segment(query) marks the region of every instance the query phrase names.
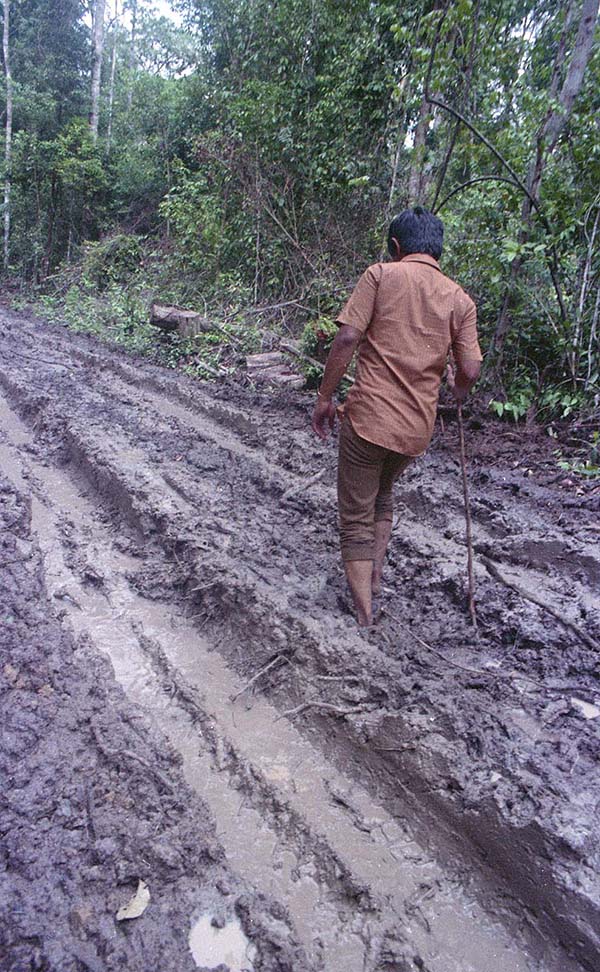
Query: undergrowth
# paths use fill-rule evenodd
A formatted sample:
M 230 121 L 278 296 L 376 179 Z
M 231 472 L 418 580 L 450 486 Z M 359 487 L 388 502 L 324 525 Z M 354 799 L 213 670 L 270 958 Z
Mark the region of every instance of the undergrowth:
M 300 336 L 299 347 L 305 358 L 301 365 L 309 389 L 319 385 L 326 359 L 337 330 L 334 317 L 339 303 L 340 287 L 332 280 L 316 278 L 301 298 L 271 305 L 283 308 L 265 316 L 265 309 L 255 306 L 255 294 L 235 271 L 219 273 L 209 281 L 205 276 L 184 274 L 174 255 L 158 243 L 121 232 L 98 243 L 85 244 L 78 263 L 65 265 L 39 288 L 29 291 L 22 300 L 12 300 L 16 308 L 27 306 L 46 319 L 110 342 L 129 352 L 150 356 L 155 361 L 181 370 L 188 375 L 210 381 L 234 375 L 249 383 L 245 365 L 245 356 L 277 347 L 280 339 Z M 574 423 L 579 428 L 577 458 L 568 458 L 556 449 L 557 467 L 588 478 L 600 475 L 600 425 L 598 403 L 569 382 L 552 382 L 522 361 L 506 375 L 502 394 L 488 395 L 489 410 L 497 417 L 517 425 L 534 423 L 544 426 L 550 436 L 557 439 L 557 432 Z M 211 329 L 187 338 L 166 334 L 149 323 L 151 302 L 191 307 L 215 324 Z M 343 381 L 340 388 L 342 399 L 350 386 Z M 478 387 L 486 394 L 485 374 Z

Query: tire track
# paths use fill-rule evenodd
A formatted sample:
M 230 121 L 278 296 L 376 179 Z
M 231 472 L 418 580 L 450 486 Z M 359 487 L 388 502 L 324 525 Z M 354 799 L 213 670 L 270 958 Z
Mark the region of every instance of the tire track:
M 228 702 L 241 687 L 214 651 L 203 645 L 194 630 L 170 613 L 168 604 L 143 602 L 122 577 L 132 565 L 110 547 L 96 524 L 85 544 L 104 581 L 104 593 L 84 587 L 66 564 L 62 550 L 61 516 L 67 515 L 81 540 L 95 513 L 62 474 L 29 461 L 32 472 L 43 493 L 56 499 L 48 506 L 33 498 L 33 524 L 40 538 L 49 593 L 60 596 L 75 632 L 88 635 L 111 659 L 118 678 L 132 700 L 145 707 L 182 756 L 187 782 L 199 791 L 216 816 L 219 833 L 237 870 L 260 887 L 273 873 L 268 856 L 277 853 L 282 863 L 274 887 L 294 920 L 295 929 L 316 966 L 331 972 L 376 969 L 378 960 L 372 945 L 387 942 L 400 931 L 424 967 L 434 972 L 492 972 L 498 965 L 481 965 L 482 955 L 500 955 L 511 972 L 538 968 L 525 957 L 499 922 L 492 922 L 453 880 L 449 880 L 423 849 L 362 791 L 328 765 L 291 725 L 278 724 L 276 747 L 271 743 L 278 712 L 259 700 L 247 711 Z M 0 418 L 12 444 L 0 446 L 3 464 L 20 488 L 25 488 L 14 449 L 28 444 L 28 435 L 5 407 Z M 239 792 L 250 805 L 240 818 Z M 165 681 L 170 682 L 174 700 L 165 693 Z M 198 747 L 198 727 L 207 752 Z M 154 651 L 143 641 L 151 637 Z
M 209 634 L 225 640 L 218 650 L 243 673 L 261 668 L 274 651 L 295 651 L 297 663 L 313 677 L 342 670 L 364 676 L 368 711 L 364 720 L 351 717 L 334 726 L 309 711 L 303 727 L 304 736 L 313 728 L 322 735 L 320 746 L 332 763 L 356 765 L 355 778 L 363 774 L 372 791 L 394 807 L 396 818 L 416 812 L 421 836 L 456 848 L 456 837 L 464 841 L 459 849 L 472 866 L 475 860 L 468 842 L 479 843 L 499 868 L 512 875 L 516 894 L 550 912 L 545 928 L 551 936 L 558 929 L 556 908 L 562 894 L 573 896 L 572 916 L 558 919 L 562 935 L 573 943 L 588 940 L 582 950 L 596 948 L 593 929 L 597 906 L 595 895 L 564 885 L 557 898 L 551 888 L 561 881 L 552 858 L 560 862 L 564 837 L 559 826 L 525 822 L 515 831 L 516 817 L 490 804 L 477 806 L 472 817 L 456 795 L 472 781 L 454 774 L 463 741 L 458 735 L 453 698 L 445 705 L 427 703 L 427 693 L 444 679 L 456 682 L 457 698 L 465 692 L 465 681 L 450 670 L 438 677 L 425 671 L 405 638 L 370 646 L 355 635 L 344 621 L 333 621 L 325 608 L 310 619 L 291 600 L 295 577 L 285 589 L 285 556 L 269 567 L 256 532 L 242 539 L 216 528 L 223 515 L 232 516 L 232 505 L 215 488 L 222 462 L 192 491 L 194 468 L 164 461 L 164 440 L 155 457 L 147 447 L 154 430 L 157 443 L 172 433 L 201 434 L 210 406 L 195 414 L 197 395 L 173 392 L 178 379 L 164 378 L 164 389 L 171 396 L 166 404 L 155 390 L 149 396 L 143 389 L 149 369 L 158 389 L 163 382 L 150 369 L 121 364 L 111 354 L 109 368 L 84 369 L 88 385 L 82 389 L 72 376 L 52 382 L 53 403 L 32 369 L 23 369 L 20 388 L 13 375 L 7 385 L 22 414 L 37 422 L 40 435 L 63 443 L 63 458 L 81 473 L 104 504 L 115 504 L 139 533 L 151 561 L 162 549 L 172 561 L 182 563 L 185 590 L 202 587 L 190 604 L 209 618 Z M 217 403 L 206 426 L 210 448 L 219 451 L 219 411 L 227 413 L 227 447 L 238 482 L 248 482 L 251 500 L 238 493 L 237 522 L 253 522 L 244 504 L 271 501 L 272 506 L 288 483 L 303 482 L 300 473 L 279 470 L 270 460 L 260 462 L 260 442 L 247 417 L 243 433 L 235 430 L 241 416 Z M 473 767 L 476 781 L 495 760 L 509 779 L 513 771 L 506 765 L 499 727 L 540 735 L 539 711 L 503 689 L 495 694 L 498 713 L 483 739 L 486 746 L 495 745 L 479 771 L 482 750 L 473 749 L 462 768 Z M 323 540 L 303 533 L 308 513 L 331 502 L 331 490 L 319 483 L 313 495 L 282 509 L 266 510 L 271 525 L 289 533 L 314 557 Z M 428 558 L 427 569 L 432 583 L 439 584 L 439 559 L 431 555 L 440 541 L 440 525 L 421 524 L 420 535 L 409 538 L 407 561 Z M 305 701 L 312 684 L 300 685 L 271 685 L 271 696 L 280 710 Z M 464 744 L 472 747 L 471 734 L 489 719 L 484 705 L 469 694 Z M 60 401 L 77 416 L 60 424 L 55 408 Z M 92 418 L 101 404 L 119 432 Z M 164 664 L 164 678 L 178 666 L 157 651 L 154 664 Z M 456 557 L 456 541 L 443 536 L 443 557 Z M 511 928 L 510 911 L 519 909 L 505 899 L 500 909 Z M 293 549 L 288 559 L 298 575 L 302 560 Z M 495 908 L 498 898 L 488 888 L 486 900 Z M 144 448 L 131 445 L 141 429 Z M 424 696 L 413 688 L 418 680 L 426 685 Z M 420 740 L 417 754 L 410 753 L 415 735 Z M 392 751 L 385 758 L 374 751 L 378 747 Z M 69 341 L 61 337 L 60 346 L 69 354 Z M 451 656 L 466 660 L 470 657 L 455 650 Z M 587 758 L 579 763 L 584 774 L 589 765 Z M 479 666 L 485 660 L 469 653 Z M 77 350 L 81 360 L 91 353 Z M 407 679 L 406 668 L 418 674 Z M 93 352 L 101 364 L 105 355 Z M 432 732 L 430 720 L 440 727 Z

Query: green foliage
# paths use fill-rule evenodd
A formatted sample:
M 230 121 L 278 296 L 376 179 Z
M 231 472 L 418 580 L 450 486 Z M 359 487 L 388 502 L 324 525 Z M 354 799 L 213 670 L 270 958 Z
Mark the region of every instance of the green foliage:
M 142 240 L 138 237 L 131 234 L 118 233 L 97 242 L 87 242 L 82 249 L 81 262 L 82 278 L 87 288 L 102 291 L 111 283 L 124 282 L 138 270 L 143 259 L 143 251 Z
M 556 385 L 536 386 L 528 377 L 526 371 L 521 371 L 517 381 L 510 386 L 504 399 L 492 399 L 489 403 L 490 410 L 500 418 L 509 418 L 516 422 L 531 414 L 540 422 L 549 422 L 555 419 L 566 419 L 584 405 L 584 394 L 573 392 L 566 384 Z
M 76 331 L 93 335 L 118 345 L 125 350 L 141 353 L 154 353 L 156 346 L 156 329 L 148 324 L 148 303 L 143 289 L 135 286 L 126 286 L 112 281 L 101 296 L 84 284 L 72 284 L 62 299 L 51 295 L 40 295 L 34 306 L 38 313 L 53 322 L 66 324 Z
M 165 197 L 159 207 L 159 213 L 170 223 L 170 230 L 181 251 L 182 258 L 188 268 L 204 274 L 217 272 L 224 233 L 222 204 L 218 194 L 211 192 L 207 179 L 201 174 L 191 172 L 181 163 L 176 163 L 178 182 Z
M 560 460 L 558 463 L 559 468 L 569 472 L 577 473 L 577 474 L 591 478 L 600 476 L 600 464 L 591 460 L 586 460 L 582 462 L 566 460 Z
M 300 346 L 303 353 L 312 359 L 324 363 L 338 329 L 338 327 L 332 319 L 326 316 L 322 316 L 307 323 L 301 335 Z M 323 375 L 323 368 L 309 361 L 303 361 L 301 367 L 306 378 L 308 387 L 317 387 Z
M 595 430 L 591 436 L 591 440 L 587 449 L 587 454 L 578 459 L 563 459 L 561 450 L 557 450 L 558 459 L 557 464 L 560 468 L 568 472 L 577 474 L 589 478 L 600 477 L 600 430 Z
M 261 348 L 262 335 L 256 327 L 225 322 L 212 332 L 203 332 L 193 337 L 183 338 L 176 335 L 168 336 L 158 353 L 161 360 L 172 367 L 179 367 L 188 375 L 206 380 L 232 373 L 237 367 L 244 364 L 246 355 L 258 352 Z
M 500 419 L 504 416 L 510 417 L 516 422 L 527 414 L 532 402 L 529 396 L 524 392 L 518 392 L 514 397 L 514 399 L 505 401 L 495 400 L 490 401 L 489 407 Z
M 292 328 L 296 333 L 310 312 L 319 326 L 330 319 L 364 267 L 379 257 L 388 216 L 411 202 L 438 207 L 447 227 L 443 269 L 462 283 L 477 300 L 484 351 L 495 343 L 500 310 L 508 299 L 509 325 L 500 356 L 495 352 L 493 412 L 516 422 L 533 413 L 543 419 L 567 417 L 597 398 L 600 369 L 596 296 L 600 264 L 600 151 L 595 120 L 600 106 L 600 50 L 594 53 L 565 131 L 545 165 L 538 213 L 522 226 L 523 190 L 507 181 L 508 169 L 472 129 L 424 100 L 425 83 L 469 119 L 523 181 L 536 155 L 536 138 L 553 102 L 552 79 L 565 20 L 565 5 L 549 0 L 532 2 L 459 0 L 451 4 L 375 0 L 317 3 L 307 0 L 189 0 L 178 5 L 186 20 L 183 28 L 156 14 L 147 0 L 139 0 L 135 49 L 125 19 L 107 25 L 99 140 L 94 144 L 88 127 L 90 30 L 82 0 L 27 0 L 14 6 L 11 41 L 15 96 L 12 190 L 11 273 L 38 285 L 62 289 L 67 314 L 126 340 L 142 292 L 192 306 L 204 303 L 229 315 L 257 304 L 298 301 Z M 203 339 L 193 348 L 171 348 L 169 354 L 229 368 L 230 359 Z M 302 340 L 311 357 L 323 355 L 313 328 Z M 564 78 L 577 27 L 574 23 L 565 45 Z

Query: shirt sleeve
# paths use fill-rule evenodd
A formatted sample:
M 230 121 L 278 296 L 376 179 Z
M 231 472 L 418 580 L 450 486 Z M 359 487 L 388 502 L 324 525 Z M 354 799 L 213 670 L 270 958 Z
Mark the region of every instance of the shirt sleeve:
M 481 361 L 483 357 L 479 346 L 477 328 L 477 313 L 475 304 L 469 296 L 460 290 L 455 299 L 455 304 L 451 334 L 453 355 L 457 364 L 469 360 Z
M 352 294 L 336 319 L 336 323 L 350 325 L 363 333 L 367 331 L 373 316 L 381 273 L 381 265 L 376 264 L 369 267 L 360 278 Z

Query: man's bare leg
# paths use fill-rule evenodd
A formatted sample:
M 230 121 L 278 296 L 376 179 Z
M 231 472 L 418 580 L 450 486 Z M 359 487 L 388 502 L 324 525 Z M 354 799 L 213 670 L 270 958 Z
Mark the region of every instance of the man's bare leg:
M 381 592 L 382 574 L 388 546 L 390 540 L 392 528 L 392 520 L 383 519 L 375 521 L 375 542 L 374 559 L 372 563 L 372 571 L 371 584 L 373 596 L 379 596 Z
M 344 563 L 347 579 L 352 596 L 359 626 L 368 626 L 372 624 L 372 600 L 371 587 L 373 568 L 373 560 L 351 560 Z

